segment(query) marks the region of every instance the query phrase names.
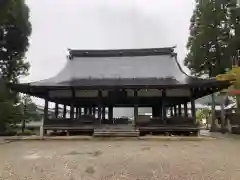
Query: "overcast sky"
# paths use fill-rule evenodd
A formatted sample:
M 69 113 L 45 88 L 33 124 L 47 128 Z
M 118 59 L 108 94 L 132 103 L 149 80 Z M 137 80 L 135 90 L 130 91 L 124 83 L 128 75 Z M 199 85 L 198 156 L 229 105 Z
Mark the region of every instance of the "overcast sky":
M 68 48 L 77 49 L 101 49 L 132 48 L 154 48 L 172 46 L 177 45 L 177 51 L 181 65 L 186 53 L 185 47 L 189 32 L 189 26 L 190 18 L 192 14 L 194 6 L 194 0 L 28 0 L 26 1 L 31 11 L 31 21 L 33 30 L 30 39 L 30 45 L 27 57 L 31 64 L 30 75 L 23 80 L 26 81 L 35 81 L 48 78 L 59 72 L 66 62 L 66 54 Z

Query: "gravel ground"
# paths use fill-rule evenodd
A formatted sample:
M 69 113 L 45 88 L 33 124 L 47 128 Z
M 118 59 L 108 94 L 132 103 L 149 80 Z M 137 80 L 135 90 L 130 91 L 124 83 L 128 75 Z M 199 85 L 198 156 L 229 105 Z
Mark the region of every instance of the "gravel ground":
M 4 144 L 0 144 L 0 180 L 94 180 L 182 180 L 240 180 L 240 154 L 239 156 L 240 142 L 238 139 L 216 139 L 218 140 L 198 141 L 110 141 L 22 141 Z

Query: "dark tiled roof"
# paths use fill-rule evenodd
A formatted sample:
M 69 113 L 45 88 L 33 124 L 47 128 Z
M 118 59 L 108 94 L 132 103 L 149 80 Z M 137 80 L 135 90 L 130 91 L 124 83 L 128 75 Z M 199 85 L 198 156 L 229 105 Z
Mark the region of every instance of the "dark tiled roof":
M 81 57 L 68 61 L 66 65 L 59 74 L 54 77 L 44 80 L 27 84 L 19 84 L 16 86 L 24 88 L 31 87 L 38 90 L 41 88 L 69 87 L 88 88 L 99 88 L 118 87 L 122 88 L 127 87 L 137 88 L 146 87 L 162 87 L 197 86 L 216 86 L 213 84 L 219 84 L 223 83 L 215 80 L 207 80 L 189 76 L 183 72 L 176 58 L 176 54 L 174 52 L 174 48 L 155 48 L 151 49 L 133 49 L 111 50 L 70 50 L 70 56 L 75 57 Z
M 166 86 L 185 85 L 192 84 L 192 85 L 201 83 L 214 82 L 216 81 L 212 80 L 205 80 L 194 78 L 188 77 L 184 82 L 180 82 L 175 79 L 171 77 L 167 77 L 165 78 L 130 78 L 118 79 L 114 78 L 110 79 L 77 79 L 69 81 L 62 82 L 57 85 L 62 86 L 82 86 L 86 87 L 91 86 L 101 87 L 106 86 L 160 86 Z

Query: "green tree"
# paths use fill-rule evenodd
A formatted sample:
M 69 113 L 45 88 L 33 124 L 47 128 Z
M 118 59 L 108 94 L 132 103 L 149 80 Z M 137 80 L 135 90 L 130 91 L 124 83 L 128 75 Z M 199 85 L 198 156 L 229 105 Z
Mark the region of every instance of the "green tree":
M 29 44 L 28 38 L 31 33 L 31 25 L 29 21 L 29 10 L 24 0 L 1 0 L 0 3 L 0 78 L 6 83 L 12 82 L 15 83 L 19 81 L 19 77 L 23 75 L 27 75 L 28 70 L 29 66 L 25 59 L 25 52 L 27 51 Z M 17 95 L 9 90 L 8 88 L 1 85 L 0 88 L 0 131 L 5 131 L 8 127 L 12 126 L 21 120 L 21 112 L 20 107 L 17 103 Z
M 228 46 L 230 30 L 227 17 L 228 7 L 228 0 L 196 0 L 196 7 L 194 11 L 193 15 L 191 19 L 190 32 L 190 36 L 187 45 L 188 53 L 184 61 L 185 65 L 190 69 L 192 74 L 198 76 L 206 76 L 214 77 L 219 74 L 224 73 L 227 69 L 231 67 L 232 62 L 229 58 Z
M 228 5 L 229 11 L 229 24 L 231 29 L 230 36 L 229 45 L 229 49 L 233 63 L 235 66 L 239 66 L 240 64 L 240 3 L 239 5 L 240 1 L 238 0 L 230 0 L 229 7 Z M 237 108 L 238 114 L 240 111 L 240 96 L 238 95 L 237 94 L 236 99 Z M 238 87 L 240 86 L 236 87 L 236 85 L 235 83 L 235 88 L 240 88 Z
M 29 10 L 27 5 L 26 5 L 24 0 L 8 0 L 2 8 L 1 8 L 3 13 L 0 14 L 1 17 L 0 22 L 0 73 L 3 79 L 8 82 L 18 82 L 19 77 L 27 74 L 29 66 L 28 62 L 25 61 L 25 52 L 27 51 L 29 44 L 28 38 L 31 33 L 31 25 L 29 21 Z
M 10 128 L 15 126 L 15 125 L 21 121 L 21 115 L 19 106 L 16 105 L 12 102 L 10 97 L 11 95 L 8 90 L 4 84 L 4 83 L 1 79 L 0 81 L 0 132 L 2 132 L 6 131 Z
M 26 124 L 27 123 L 31 121 L 39 121 L 41 120 L 41 116 L 37 111 L 37 107 L 36 105 L 28 95 L 26 95 L 21 98 L 21 102 L 19 106 L 19 107 L 21 111 L 22 127 L 22 132 L 24 132 Z
M 240 3 L 238 6 L 237 3 L 238 0 L 230 0 L 230 2 L 228 6 L 229 12 L 229 25 L 231 29 L 230 36 L 229 44 L 229 48 L 232 60 L 233 60 L 234 65 L 235 65 L 239 66 L 240 64 L 240 43 Z
M 232 62 L 230 58 L 229 43 L 231 28 L 229 24 L 229 0 L 196 0 L 196 7 L 193 13 L 191 20 L 190 31 L 190 36 L 187 45 L 188 53 L 184 61 L 185 65 L 189 68 L 192 74 L 198 76 L 203 76 L 214 77 L 221 73 L 225 73 L 232 66 Z M 216 129 L 215 122 L 215 108 L 214 93 L 212 96 L 212 130 Z
M 206 120 L 208 124 L 208 118 L 210 114 L 210 110 L 208 108 L 204 108 L 199 110 L 196 112 L 196 117 L 197 121 L 202 123 L 202 120 L 205 119 L 206 119 Z

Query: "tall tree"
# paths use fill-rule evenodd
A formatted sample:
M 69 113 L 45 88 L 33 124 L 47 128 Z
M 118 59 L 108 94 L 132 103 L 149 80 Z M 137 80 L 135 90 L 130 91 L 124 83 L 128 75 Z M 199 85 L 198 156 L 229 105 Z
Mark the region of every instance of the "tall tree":
M 240 64 L 240 3 L 239 5 L 240 1 L 238 0 L 229 0 L 230 2 L 228 6 L 229 10 L 229 24 L 231 29 L 230 36 L 229 44 L 229 48 L 233 62 L 233 64 L 239 66 Z
M 238 0 L 230 0 L 229 7 L 229 24 L 231 29 L 230 33 L 229 48 L 229 49 L 231 56 L 232 61 L 235 66 L 240 66 L 240 1 Z M 236 100 L 238 114 L 240 111 L 240 96 L 238 95 L 236 95 Z M 235 88 L 238 89 L 240 88 L 239 84 L 235 84 Z
M 192 74 L 198 76 L 206 76 L 214 77 L 219 74 L 225 72 L 229 68 L 230 68 L 232 63 L 229 59 L 228 45 L 230 28 L 229 28 L 227 16 L 228 6 L 228 0 L 196 0 L 196 7 L 194 11 L 193 15 L 191 19 L 190 31 L 190 35 L 187 46 L 188 52 L 184 62 L 186 66 L 190 69 Z
M 25 52 L 27 51 L 29 44 L 28 38 L 31 33 L 31 25 L 29 21 L 29 10 L 24 0 L 1 0 L 0 3 L 0 78 L 5 82 L 18 82 L 20 76 L 27 74 L 29 66 L 25 59 Z M 7 129 L 7 127 L 12 125 L 19 121 L 21 113 L 19 106 L 16 103 L 16 95 L 11 92 L 8 88 L 3 86 L 3 81 L 1 86 L 0 84 L 0 130 L 3 131 Z
M 223 73 L 232 66 L 232 62 L 230 58 L 230 54 L 228 46 L 229 42 L 229 37 L 231 29 L 229 25 L 228 14 L 228 8 L 230 1 L 228 0 L 196 0 L 196 7 L 194 11 L 193 15 L 191 19 L 190 32 L 190 36 L 187 45 L 188 53 L 185 59 L 184 63 L 190 70 L 193 75 L 199 76 L 203 76 L 214 77 L 219 74 Z M 215 128 L 215 112 L 214 93 L 212 96 L 212 130 L 216 129 Z
M 19 77 L 22 75 L 26 75 L 29 67 L 29 63 L 25 61 L 25 52 L 27 51 L 29 44 L 28 38 L 31 33 L 31 25 L 29 21 L 29 10 L 27 5 L 26 5 L 24 0 L 5 0 L 3 5 L 1 8 L 2 12 L 0 15 L 1 16 L 0 21 L 0 73 L 3 79 L 8 82 L 18 82 Z

